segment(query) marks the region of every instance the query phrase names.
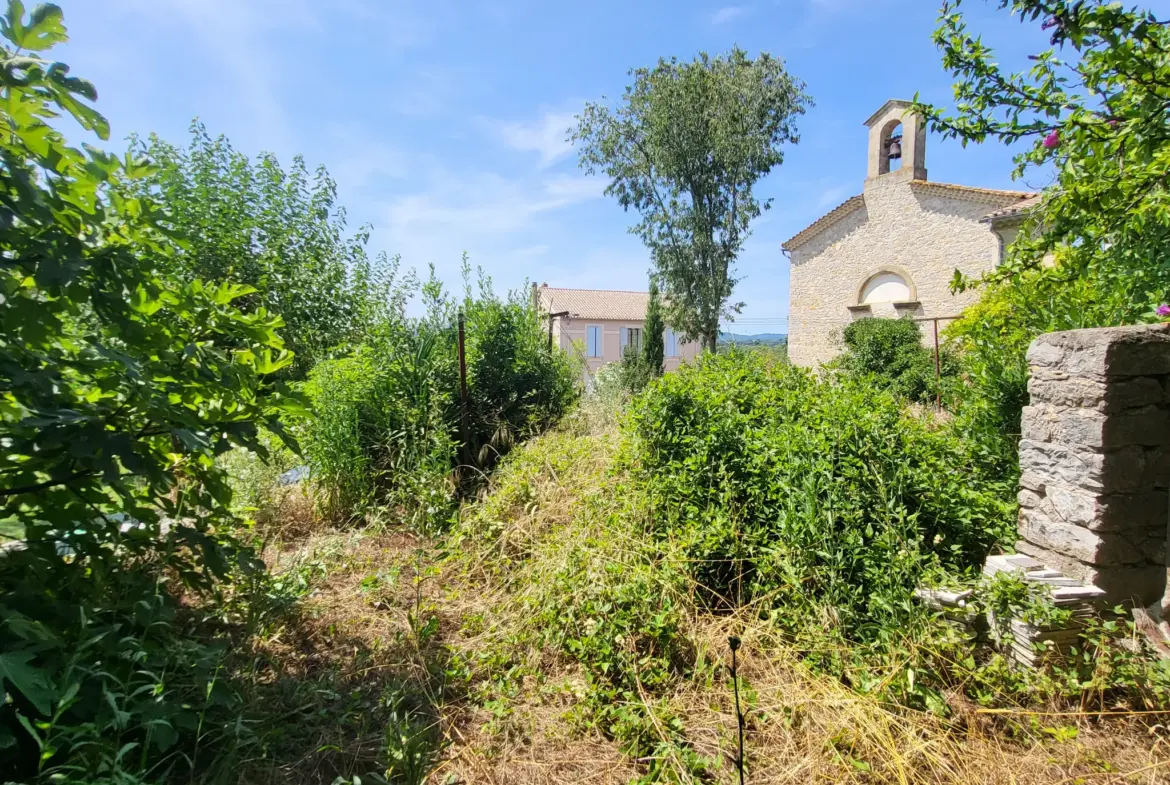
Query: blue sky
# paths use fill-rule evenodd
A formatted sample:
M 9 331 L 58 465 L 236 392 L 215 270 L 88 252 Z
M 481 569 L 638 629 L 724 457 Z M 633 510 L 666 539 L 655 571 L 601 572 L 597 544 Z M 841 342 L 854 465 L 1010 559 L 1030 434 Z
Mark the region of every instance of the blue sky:
M 489 272 L 500 290 L 520 286 L 526 279 L 558 286 L 644 290 L 649 257 L 639 241 L 625 231 L 634 219 L 603 194 L 604 180 L 581 173 L 563 132 L 586 101 L 621 95 L 630 67 L 652 65 L 658 57 L 724 51 L 734 45 L 783 57 L 817 102 L 800 123 L 801 143 L 786 150 L 786 161 L 759 185 L 758 195 L 774 199 L 740 259 L 736 299 L 747 302 L 737 332 L 772 332 L 786 329 L 788 266 L 779 244 L 862 187 L 866 157 L 864 120 L 889 97 L 950 101 L 950 81 L 930 40 L 937 13 L 935 0 L 774 0 L 731 5 L 693 0 L 566 3 L 525 0 L 61 0 L 72 41 L 56 55 L 98 86 L 98 108 L 111 120 L 115 149 L 130 132 L 152 132 L 183 144 L 191 118 L 200 117 L 213 134 L 225 133 L 239 151 L 273 151 L 285 161 L 301 152 L 311 165 L 324 164 L 335 177 L 352 226 L 372 225 L 371 249 L 402 254 L 405 265 L 421 268 L 433 261 L 444 280 L 455 282 L 463 250 Z M 995 145 L 964 148 L 931 136 L 926 152 L 931 180 L 1004 188 L 1045 185 L 1010 181 L 1010 151 Z M 967 2 L 971 23 L 1011 64 L 1045 44 L 1041 32 L 978 0 Z

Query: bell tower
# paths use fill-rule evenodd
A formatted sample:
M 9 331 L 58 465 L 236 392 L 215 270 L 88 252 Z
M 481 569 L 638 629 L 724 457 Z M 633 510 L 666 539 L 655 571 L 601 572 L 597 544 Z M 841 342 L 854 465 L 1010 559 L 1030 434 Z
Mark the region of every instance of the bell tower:
M 904 100 L 890 99 L 864 123 L 869 129 L 868 165 L 867 183 L 883 178 L 900 181 L 911 180 L 926 180 L 925 155 L 926 129 L 922 119 L 910 110 L 912 103 Z

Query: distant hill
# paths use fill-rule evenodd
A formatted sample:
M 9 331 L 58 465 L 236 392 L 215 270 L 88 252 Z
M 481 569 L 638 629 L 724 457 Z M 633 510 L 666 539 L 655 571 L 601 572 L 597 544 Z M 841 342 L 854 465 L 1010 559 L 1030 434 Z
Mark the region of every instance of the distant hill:
M 765 346 L 787 345 L 787 335 L 776 333 L 749 334 L 720 333 L 718 344 L 731 344 Z

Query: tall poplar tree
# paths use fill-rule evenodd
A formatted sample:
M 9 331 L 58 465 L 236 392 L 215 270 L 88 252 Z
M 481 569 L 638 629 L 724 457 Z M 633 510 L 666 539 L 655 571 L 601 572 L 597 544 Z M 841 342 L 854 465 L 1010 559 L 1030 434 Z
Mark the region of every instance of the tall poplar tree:
M 736 281 L 734 263 L 750 233 L 750 224 L 770 204 L 753 196 L 754 184 L 783 161 L 782 144 L 798 142 L 795 120 L 811 103 L 803 82 L 787 74 L 782 61 L 764 52 L 754 59 L 738 48 L 714 58 L 703 52 L 691 62 L 661 59 L 655 67 L 630 70 L 633 81 L 616 106 L 589 102 L 569 135 L 580 146 L 579 165 L 590 174 L 600 171 L 611 180 L 605 194 L 616 197 L 623 208 L 636 210 L 642 219 L 630 229 L 649 247 L 656 276 L 663 288 L 667 322 L 688 340 L 697 339 L 714 352 L 721 317 L 732 318 L 743 306 L 731 300 Z

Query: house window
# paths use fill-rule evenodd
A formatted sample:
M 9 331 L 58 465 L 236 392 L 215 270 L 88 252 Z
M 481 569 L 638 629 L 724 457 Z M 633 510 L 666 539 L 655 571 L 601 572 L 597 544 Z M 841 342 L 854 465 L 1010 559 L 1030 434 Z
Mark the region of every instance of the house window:
M 664 333 L 665 345 L 665 355 L 668 357 L 679 357 L 679 343 L 678 336 L 673 329 L 667 328 Z
M 602 339 L 601 326 L 587 326 L 587 356 L 593 358 L 602 357 Z
M 624 355 L 628 347 L 632 347 L 636 351 L 640 350 L 641 346 L 641 328 L 621 328 L 621 346 L 622 354 Z

